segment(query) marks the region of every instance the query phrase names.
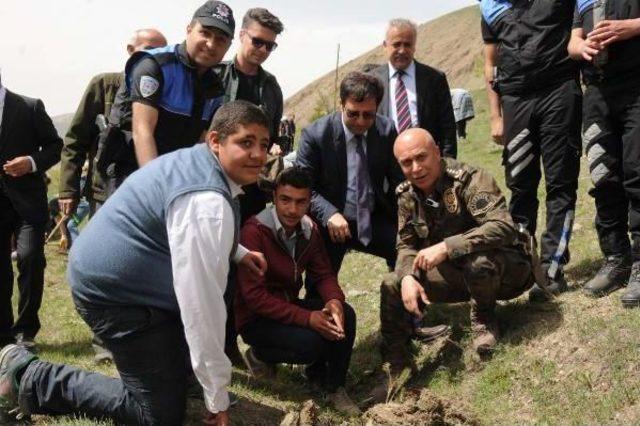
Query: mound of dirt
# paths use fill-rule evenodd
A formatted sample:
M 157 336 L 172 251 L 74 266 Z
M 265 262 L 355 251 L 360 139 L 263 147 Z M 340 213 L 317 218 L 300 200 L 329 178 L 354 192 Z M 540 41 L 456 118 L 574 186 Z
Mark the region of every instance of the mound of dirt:
M 435 396 L 426 389 L 419 391 L 409 391 L 407 396 L 403 402 L 394 402 L 386 404 L 378 404 L 372 407 L 365 413 L 363 417 L 366 421 L 366 426 L 381 425 L 474 425 L 480 425 L 480 423 L 463 409 L 455 406 L 450 402 L 441 399 Z

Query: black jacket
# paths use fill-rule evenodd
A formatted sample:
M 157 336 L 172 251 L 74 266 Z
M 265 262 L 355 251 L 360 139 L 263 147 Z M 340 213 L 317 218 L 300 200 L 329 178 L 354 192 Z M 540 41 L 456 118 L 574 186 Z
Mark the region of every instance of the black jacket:
M 36 164 L 37 171 L 15 178 L 8 175 L 0 168 L 0 191 L 4 191 L 15 209 L 24 221 L 31 223 L 45 223 L 48 219 L 47 196 L 47 188 L 44 177 L 45 172 L 59 161 L 62 145 L 62 141 L 45 109 L 41 100 L 30 98 L 15 94 L 7 90 L 6 95 L 0 133 L 0 163 L 3 164 L 12 159 L 22 156 L 31 156 Z

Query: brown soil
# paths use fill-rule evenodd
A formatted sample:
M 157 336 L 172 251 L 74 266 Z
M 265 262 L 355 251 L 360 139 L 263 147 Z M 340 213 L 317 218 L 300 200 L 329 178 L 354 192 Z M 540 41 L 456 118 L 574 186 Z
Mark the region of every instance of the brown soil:
M 300 410 L 288 412 L 280 424 L 280 426 L 315 426 L 318 422 L 318 414 L 319 408 L 313 400 L 307 400 L 301 406 Z
M 480 425 L 478 421 L 462 409 L 454 406 L 451 402 L 443 400 L 430 393 L 427 389 L 420 390 L 408 391 L 408 395 L 401 404 L 394 402 L 386 404 L 378 404 L 369 409 L 364 415 L 367 426 L 373 425 Z

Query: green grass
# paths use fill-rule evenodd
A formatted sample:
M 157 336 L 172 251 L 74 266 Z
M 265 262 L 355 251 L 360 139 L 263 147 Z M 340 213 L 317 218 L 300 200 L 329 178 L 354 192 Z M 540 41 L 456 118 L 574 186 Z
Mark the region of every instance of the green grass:
M 621 307 L 617 293 L 599 300 L 588 299 L 577 291 L 571 291 L 549 304 L 529 305 L 525 297 L 503 304 L 498 310 L 503 333 L 498 349 L 491 361 L 479 362 L 469 348 L 468 305 L 435 306 L 428 314 L 432 321 L 446 321 L 453 324 L 452 345 L 439 352 L 431 347 L 416 348 L 422 370 L 408 385 L 412 387 L 427 387 L 435 394 L 461 406 L 483 424 L 640 424 L 640 310 L 626 310 Z M 347 256 L 339 279 L 358 315 L 357 339 L 348 380 L 350 393 L 358 401 L 364 400 L 376 382 L 375 372 L 381 361 L 378 353 L 379 301 L 378 288 L 385 269 L 384 261 L 353 252 Z M 73 310 L 64 276 L 65 258 L 51 245 L 47 248 L 48 262 L 45 293 L 42 311 L 43 327 L 37 339 L 42 359 L 68 363 L 114 375 L 115 368 L 93 366 L 89 330 Z M 320 397 L 307 387 L 299 368 L 281 367 L 276 383 L 255 383 L 242 371 L 235 371 L 232 389 L 241 396 L 241 404 L 230 412 L 236 424 L 278 424 L 287 410 L 293 409 L 306 399 L 314 398 L 321 404 L 320 419 L 325 424 L 340 424 L 346 420 L 325 406 Z M 566 272 L 575 290 L 599 267 L 600 254 L 593 226 L 594 208 L 592 199 L 586 194 L 591 184 L 584 163 L 580 183 L 575 228 L 571 245 L 572 260 Z M 468 140 L 459 144 L 460 159 L 485 168 L 492 172 L 504 190 L 504 179 L 500 160 L 501 148 L 489 141 L 486 99 L 483 92 L 475 92 L 477 118 L 470 123 Z M 92 425 L 96 423 L 84 419 L 37 417 L 37 424 L 74 425 Z M 189 423 L 197 423 L 202 409 L 201 405 L 191 404 Z M 544 227 L 545 207 L 541 204 L 539 230 Z M 539 194 L 544 200 L 544 185 Z M 350 423 L 365 424 L 352 419 Z

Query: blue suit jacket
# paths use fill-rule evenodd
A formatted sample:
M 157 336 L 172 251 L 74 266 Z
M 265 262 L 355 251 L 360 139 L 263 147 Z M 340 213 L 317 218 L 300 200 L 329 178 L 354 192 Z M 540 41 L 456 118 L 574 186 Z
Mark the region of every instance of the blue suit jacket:
M 343 212 L 345 206 L 347 186 L 347 161 L 345 136 L 340 111 L 318 119 L 302 131 L 298 149 L 296 163 L 309 171 L 313 179 L 312 198 L 310 210 L 311 216 L 322 226 L 326 226 L 328 219 L 337 212 Z M 395 188 L 405 179 L 393 154 L 393 146 L 396 136 L 396 131 L 393 122 L 378 114 L 375 123 L 368 131 L 366 140 L 368 168 L 375 197 L 375 211 L 389 215 L 390 220 L 397 221 L 396 212 Z

